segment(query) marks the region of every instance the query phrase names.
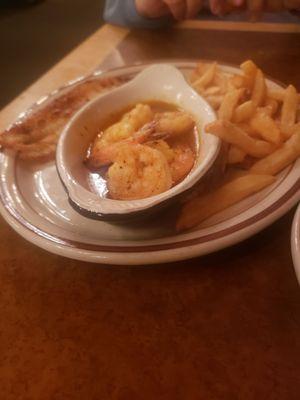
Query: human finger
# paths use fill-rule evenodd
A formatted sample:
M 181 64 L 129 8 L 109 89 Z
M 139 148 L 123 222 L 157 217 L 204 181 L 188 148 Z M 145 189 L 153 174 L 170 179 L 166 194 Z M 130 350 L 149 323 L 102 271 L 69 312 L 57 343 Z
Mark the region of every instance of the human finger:
M 203 0 L 187 0 L 186 11 L 185 19 L 189 19 L 197 16 L 198 13 L 201 9 L 203 5 Z
M 164 2 L 168 7 L 171 13 L 176 20 L 181 20 L 185 18 L 186 12 L 186 0 L 163 0 Z
M 210 8 L 212 13 L 216 15 L 222 15 L 224 13 L 225 7 L 225 0 L 210 0 Z

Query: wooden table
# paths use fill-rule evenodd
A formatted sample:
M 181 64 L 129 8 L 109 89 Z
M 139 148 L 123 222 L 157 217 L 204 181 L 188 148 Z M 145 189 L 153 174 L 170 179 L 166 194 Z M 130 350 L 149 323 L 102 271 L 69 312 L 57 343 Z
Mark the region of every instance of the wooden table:
M 94 265 L 62 258 L 45 252 L 21 239 L 2 219 L 0 223 L 0 398 L 4 400 L 16 399 L 25 400 L 112 400 L 141 399 L 236 400 L 261 399 L 296 400 L 300 399 L 300 291 L 294 274 L 290 251 L 290 231 L 293 211 L 261 233 L 239 245 L 209 256 L 167 265 L 128 268 Z M 300 27 L 294 25 L 205 22 L 189 21 L 167 31 L 131 31 L 106 25 L 98 31 L 4 109 L 0 115 L 0 130 L 16 118 L 17 114 L 44 94 L 71 79 L 94 70 L 100 63 L 103 68 L 158 58 L 208 58 L 236 64 L 250 57 L 273 77 L 293 83 L 300 89 L 299 59 Z

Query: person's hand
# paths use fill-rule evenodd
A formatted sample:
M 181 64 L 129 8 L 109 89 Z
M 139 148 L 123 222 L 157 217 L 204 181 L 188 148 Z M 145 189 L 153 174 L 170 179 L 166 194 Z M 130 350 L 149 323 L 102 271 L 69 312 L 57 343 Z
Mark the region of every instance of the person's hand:
M 196 17 L 199 12 L 202 9 L 204 1 L 202 0 L 135 0 L 136 4 L 136 8 L 140 15 L 150 18 L 158 18 L 167 15 L 171 15 L 177 20 L 190 19 Z M 231 9 L 239 7 L 244 4 L 245 0 L 209 0 L 210 8 L 212 13 L 217 15 L 221 15 L 227 12 L 229 7 Z
M 243 7 L 245 4 L 247 0 L 209 0 L 211 12 L 216 15 L 220 16 L 239 8 Z
M 203 4 L 203 0 L 136 0 L 136 5 L 137 11 L 142 15 L 146 17 L 152 18 L 156 18 L 171 14 L 176 20 L 180 20 L 192 18 L 196 16 L 201 9 Z

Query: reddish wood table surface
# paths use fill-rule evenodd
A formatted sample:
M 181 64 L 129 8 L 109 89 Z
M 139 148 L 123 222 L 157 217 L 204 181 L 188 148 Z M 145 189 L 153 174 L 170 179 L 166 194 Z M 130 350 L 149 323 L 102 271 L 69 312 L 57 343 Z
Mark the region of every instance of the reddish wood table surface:
M 4 400 L 16 399 L 25 400 L 90 400 L 181 399 L 246 400 L 250 399 L 295 400 L 300 398 L 300 292 L 293 269 L 290 251 L 290 230 L 294 209 L 266 230 L 241 244 L 209 256 L 166 265 L 131 267 L 110 267 L 69 260 L 45 252 L 22 239 L 1 219 L 0 226 L 0 398 Z M 0 123 L 2 127 L 12 120 L 18 112 L 41 95 L 67 80 L 92 69 L 101 62 L 101 68 L 160 58 L 207 58 L 236 64 L 247 58 L 252 58 L 270 75 L 280 80 L 294 83 L 300 90 L 299 57 L 300 30 L 296 26 L 201 23 L 191 22 L 164 32 L 131 32 L 106 26 L 55 67 L 0 113 Z

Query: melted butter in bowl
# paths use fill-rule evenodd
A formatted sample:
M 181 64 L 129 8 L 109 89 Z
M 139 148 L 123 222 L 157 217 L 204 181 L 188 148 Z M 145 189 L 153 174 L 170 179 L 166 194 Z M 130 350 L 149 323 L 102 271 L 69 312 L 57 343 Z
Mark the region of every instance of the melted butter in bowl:
M 144 103 L 128 107 L 124 110 L 113 115 L 99 128 L 100 134 L 95 133 L 95 137 L 88 150 L 85 162 L 87 175 L 86 179 L 92 191 L 102 197 L 107 197 L 120 200 L 145 198 L 169 189 L 182 181 L 190 172 L 194 166 L 199 146 L 199 133 L 195 122 L 190 115 L 172 104 L 159 101 L 149 101 Z

